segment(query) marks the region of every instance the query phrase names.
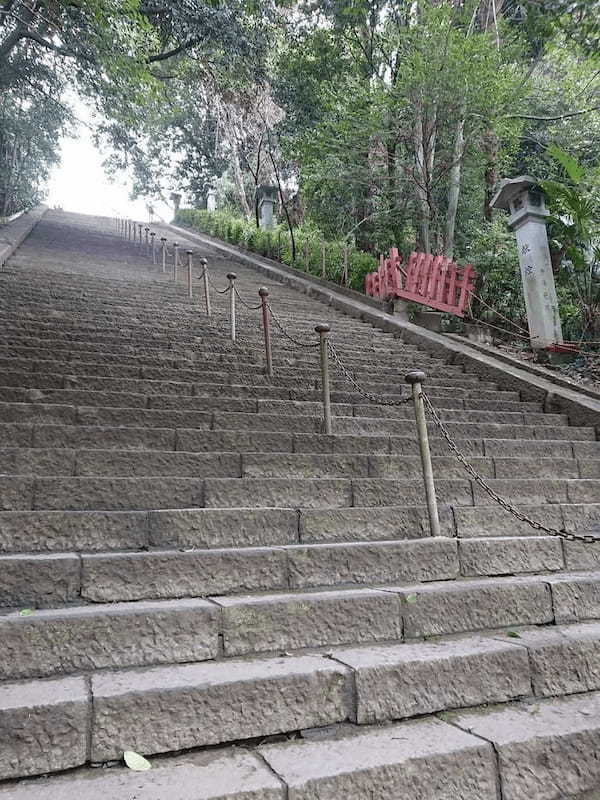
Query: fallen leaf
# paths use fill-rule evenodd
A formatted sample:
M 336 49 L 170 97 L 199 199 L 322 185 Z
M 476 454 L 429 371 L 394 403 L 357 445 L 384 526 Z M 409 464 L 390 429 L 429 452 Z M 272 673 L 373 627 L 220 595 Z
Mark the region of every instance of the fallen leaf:
M 133 751 L 125 751 L 123 755 L 124 761 L 128 768 L 134 771 L 145 771 L 151 769 L 152 765 L 148 760 L 139 754 Z
M 418 598 L 417 594 L 414 593 L 412 594 L 407 595 L 405 599 L 407 603 L 412 604 L 416 603 Z
M 508 631 L 507 634 L 508 637 L 513 638 L 522 638 L 518 632 L 514 631 Z
M 25 608 L 27 609 L 23 609 L 18 613 L 22 617 L 27 617 L 33 615 L 34 611 L 31 609 Z

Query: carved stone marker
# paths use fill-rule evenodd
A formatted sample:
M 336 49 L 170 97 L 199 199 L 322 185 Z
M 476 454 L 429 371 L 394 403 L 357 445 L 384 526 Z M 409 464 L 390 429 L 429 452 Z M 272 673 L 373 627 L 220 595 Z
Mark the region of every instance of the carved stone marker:
M 516 235 L 524 295 L 532 347 L 539 350 L 553 344 L 563 342 L 561 323 L 547 235 L 546 222 L 549 213 L 546 207 L 544 194 L 535 178 L 526 175 L 508 180 L 503 180 L 490 206 L 509 211 L 508 226 Z
M 275 207 L 278 200 L 278 190 L 276 186 L 268 185 L 261 185 L 257 187 L 257 199 L 259 214 L 259 224 L 261 229 L 266 230 L 271 229 L 275 227 Z
M 212 212 L 216 211 L 217 207 L 217 193 L 214 188 L 210 188 L 207 192 L 207 196 L 206 205 L 207 211 Z

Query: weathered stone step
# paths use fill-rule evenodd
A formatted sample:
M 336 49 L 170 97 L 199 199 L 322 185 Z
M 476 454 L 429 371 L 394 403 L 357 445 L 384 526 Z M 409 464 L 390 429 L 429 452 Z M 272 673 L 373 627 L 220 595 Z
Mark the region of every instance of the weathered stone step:
M 277 478 L 284 474 L 287 478 L 352 477 L 371 477 L 413 479 L 423 476 L 420 457 L 403 455 L 338 455 L 291 453 L 287 454 L 265 453 L 197 452 L 149 450 L 14 448 L 0 448 L 0 473 L 6 474 L 63 477 L 107 476 L 122 477 L 169 477 Z M 470 457 L 469 461 L 479 474 L 487 478 L 596 478 L 600 478 L 600 459 L 587 460 L 544 458 L 536 459 Z M 452 456 L 432 456 L 434 475 L 440 478 L 464 478 L 469 477 L 462 464 Z
M 193 548 L 264 547 L 303 543 L 324 543 L 336 541 L 410 539 L 430 536 L 426 509 L 422 506 L 330 509 L 320 511 L 287 509 L 183 509 L 145 512 L 74 512 L 56 511 L 0 512 L 0 553 L 43 553 L 75 551 L 98 552 L 147 549 L 151 547 L 188 549 Z M 454 536 L 453 516 L 450 508 L 440 507 L 441 532 L 446 536 Z
M 486 562 L 472 541 L 463 551 L 464 565 L 459 564 L 456 540 L 448 538 L 425 538 L 411 541 L 282 546 L 278 548 L 241 548 L 186 551 L 163 550 L 146 553 L 90 554 L 13 555 L 0 557 L 0 606 L 11 608 L 26 606 L 48 608 L 80 600 L 99 603 L 232 594 L 262 591 L 297 590 L 345 585 L 361 585 L 391 581 L 416 582 L 456 578 L 461 570 L 468 575 L 476 574 L 478 559 Z M 512 549 L 510 540 L 504 540 L 489 559 L 503 571 L 536 571 L 563 568 L 561 544 L 538 537 L 532 540 L 533 547 L 526 547 L 528 540 L 519 538 Z M 503 559 L 507 569 L 502 570 Z
M 105 800 L 109 797 L 135 797 L 145 800 L 170 796 L 175 785 L 179 800 L 313 800 L 316 791 L 322 800 L 358 800 L 370 793 L 371 800 L 388 800 L 393 794 L 411 800 L 497 800 L 497 769 L 492 746 L 435 718 L 387 727 L 352 731 L 352 735 L 328 737 L 278 746 L 264 746 L 260 755 L 236 748 L 156 760 L 151 771 L 135 773 L 123 767 L 106 770 L 84 770 L 63 776 L 24 781 L 0 791 L 1 800 L 56 800 L 58 795 L 65 800 Z

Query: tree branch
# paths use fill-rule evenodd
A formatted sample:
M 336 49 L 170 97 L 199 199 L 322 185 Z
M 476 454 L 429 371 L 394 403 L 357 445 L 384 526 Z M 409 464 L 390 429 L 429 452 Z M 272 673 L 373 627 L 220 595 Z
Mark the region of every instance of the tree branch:
M 147 57 L 148 63 L 152 63 L 166 60 L 199 44 L 201 40 L 199 39 L 192 39 L 169 51 Z
M 600 105 L 555 116 L 543 116 L 520 114 L 516 114 L 504 115 L 504 118 L 523 119 L 527 120 L 552 122 L 553 121 L 557 121 L 582 115 L 596 111 L 600 111 Z

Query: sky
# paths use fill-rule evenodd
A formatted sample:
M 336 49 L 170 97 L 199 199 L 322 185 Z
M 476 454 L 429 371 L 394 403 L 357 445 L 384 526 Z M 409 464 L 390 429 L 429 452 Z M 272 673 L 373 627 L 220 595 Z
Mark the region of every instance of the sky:
M 102 167 L 103 155 L 94 145 L 92 139 L 92 131 L 80 122 L 75 131 L 76 138 L 63 138 L 60 143 L 62 158 L 61 163 L 54 168 L 51 174 L 46 202 L 51 207 L 61 207 L 66 211 L 105 216 L 121 216 L 142 221 L 147 220 L 148 216 L 143 198 L 133 201 L 129 199 L 130 185 L 126 178 L 115 183 L 107 177 Z M 153 203 L 156 214 L 170 221 L 173 211 L 165 204 Z M 79 117 L 84 119 L 88 115 L 80 106 L 77 110 Z

